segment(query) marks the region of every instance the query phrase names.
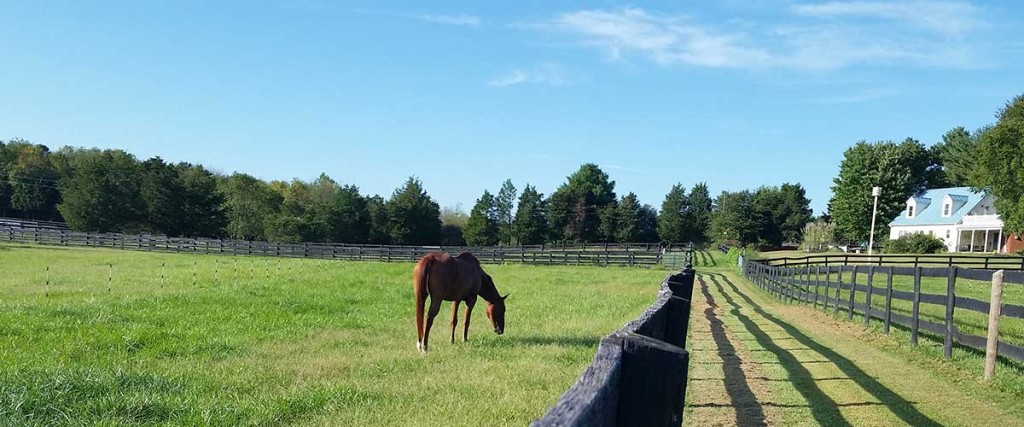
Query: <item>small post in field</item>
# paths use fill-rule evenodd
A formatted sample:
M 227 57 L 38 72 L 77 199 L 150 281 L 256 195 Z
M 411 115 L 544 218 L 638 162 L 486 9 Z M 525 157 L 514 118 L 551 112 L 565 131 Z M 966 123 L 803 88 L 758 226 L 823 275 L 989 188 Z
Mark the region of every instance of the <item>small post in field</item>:
M 48 297 L 48 292 L 50 281 L 50 268 L 47 264 L 45 272 L 45 279 L 44 296 Z
M 164 286 L 165 282 L 165 262 L 161 262 L 160 282 L 160 286 L 161 290 Z
M 214 279 L 214 283 L 216 286 L 219 282 L 219 260 L 215 259 Z
M 998 354 L 997 348 L 998 342 L 998 330 L 1001 308 L 1001 300 L 1004 270 L 999 270 L 994 273 L 992 277 L 990 307 L 989 314 L 986 353 L 984 369 L 984 380 L 990 380 L 994 375 L 996 359 Z
M 197 261 L 193 260 L 193 287 L 197 286 Z
M 108 292 L 109 294 L 112 290 L 112 263 L 108 265 Z

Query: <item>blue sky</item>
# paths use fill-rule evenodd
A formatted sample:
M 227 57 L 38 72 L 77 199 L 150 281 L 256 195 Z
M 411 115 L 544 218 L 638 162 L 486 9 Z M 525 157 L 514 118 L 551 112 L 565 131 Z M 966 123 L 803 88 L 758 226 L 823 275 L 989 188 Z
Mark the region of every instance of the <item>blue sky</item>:
M 807 188 L 816 214 L 824 211 L 843 150 L 856 141 L 915 138 L 930 145 L 954 125 L 973 129 L 993 121 L 996 109 L 1022 91 L 1022 10 L 1015 2 L 913 1 L 724 1 L 711 5 L 680 1 L 614 2 L 319 1 L 305 0 L 226 2 L 0 1 L 0 139 L 23 138 L 37 143 L 126 149 L 138 156 L 197 162 L 227 174 L 238 170 L 266 179 L 313 179 L 323 171 L 340 182 L 357 185 L 365 193 L 387 195 L 414 174 L 443 207 L 461 203 L 467 211 L 485 188 L 495 192 L 507 177 L 521 189 L 527 181 L 547 195 L 584 162 L 596 162 L 616 181 L 619 194 L 632 191 L 657 208 L 673 183 L 708 182 L 712 193 L 799 181 Z

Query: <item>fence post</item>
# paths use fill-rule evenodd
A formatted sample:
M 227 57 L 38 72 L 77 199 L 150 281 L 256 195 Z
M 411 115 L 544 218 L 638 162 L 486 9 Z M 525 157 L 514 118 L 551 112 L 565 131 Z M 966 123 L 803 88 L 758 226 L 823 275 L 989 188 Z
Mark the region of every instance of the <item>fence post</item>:
M 820 283 L 820 265 L 815 267 L 814 292 L 814 297 L 812 307 L 816 309 L 818 304 Z
M 849 294 L 847 319 L 852 321 L 854 312 L 855 297 L 856 289 L 856 279 L 858 266 L 854 265 L 852 270 L 850 284 L 851 289 Z
M 687 379 L 688 352 L 682 348 L 645 336 L 631 333 L 622 336 L 622 365 L 619 383 L 617 418 L 617 425 L 672 426 L 680 426 L 682 422 L 682 410 Z
M 839 307 L 841 296 L 841 292 L 843 285 L 843 277 L 844 265 L 840 265 L 838 273 L 837 282 L 836 292 L 834 302 L 834 310 L 833 315 L 838 317 L 839 313 Z
M 993 377 L 995 369 L 995 365 L 998 352 L 998 327 L 1000 318 L 1002 289 L 1004 272 L 1002 269 L 992 274 L 991 291 L 986 352 L 984 371 L 984 380 L 989 380 Z
M 891 311 L 891 305 L 893 290 L 893 267 L 889 267 L 888 270 L 885 301 L 885 314 L 883 331 L 887 335 L 890 331 L 892 309 Z
M 911 337 L 911 344 L 916 347 L 918 344 L 919 320 L 920 320 L 919 313 L 921 294 L 920 288 L 921 286 L 921 276 L 922 272 L 921 267 L 915 267 L 913 290 Z
M 943 348 L 944 352 L 944 358 L 948 360 L 952 357 L 953 338 L 955 327 L 953 323 L 953 319 L 955 304 L 955 283 L 957 275 L 957 267 L 950 267 L 949 270 L 947 284 L 947 294 L 945 316 L 945 325 L 944 344 Z
M 864 319 L 864 325 L 865 327 L 869 326 L 871 317 L 871 299 L 873 292 L 873 284 L 874 266 L 868 266 L 868 276 L 866 297 Z

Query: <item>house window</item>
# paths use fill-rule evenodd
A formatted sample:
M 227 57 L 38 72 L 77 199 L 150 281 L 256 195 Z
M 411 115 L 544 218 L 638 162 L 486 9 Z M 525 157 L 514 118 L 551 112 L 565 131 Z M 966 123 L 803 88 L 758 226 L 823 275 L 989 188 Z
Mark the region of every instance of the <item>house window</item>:
M 950 230 L 947 229 L 946 232 L 945 237 L 947 240 L 950 239 L 951 234 Z
M 909 218 L 913 218 L 914 214 L 914 206 L 912 205 L 908 205 L 908 216 Z
M 942 215 L 946 217 L 950 216 L 951 205 L 949 204 L 944 204 L 943 209 L 943 213 Z

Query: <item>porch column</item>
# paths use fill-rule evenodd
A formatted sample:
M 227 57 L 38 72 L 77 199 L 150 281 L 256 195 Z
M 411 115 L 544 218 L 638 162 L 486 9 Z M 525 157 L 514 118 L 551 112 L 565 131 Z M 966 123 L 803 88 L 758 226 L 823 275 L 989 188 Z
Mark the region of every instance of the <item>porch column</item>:
M 983 252 L 988 252 L 988 248 L 989 242 L 988 237 L 989 239 L 989 229 L 987 229 L 985 230 L 985 234 L 984 247 Z
M 975 234 L 976 230 L 971 230 L 971 237 L 970 248 L 970 252 L 975 252 L 974 250 Z
M 999 230 L 999 235 L 998 233 L 999 239 L 999 243 L 998 252 L 1003 254 L 1004 250 L 1004 244 L 1002 232 L 1004 230 L 1000 229 Z

